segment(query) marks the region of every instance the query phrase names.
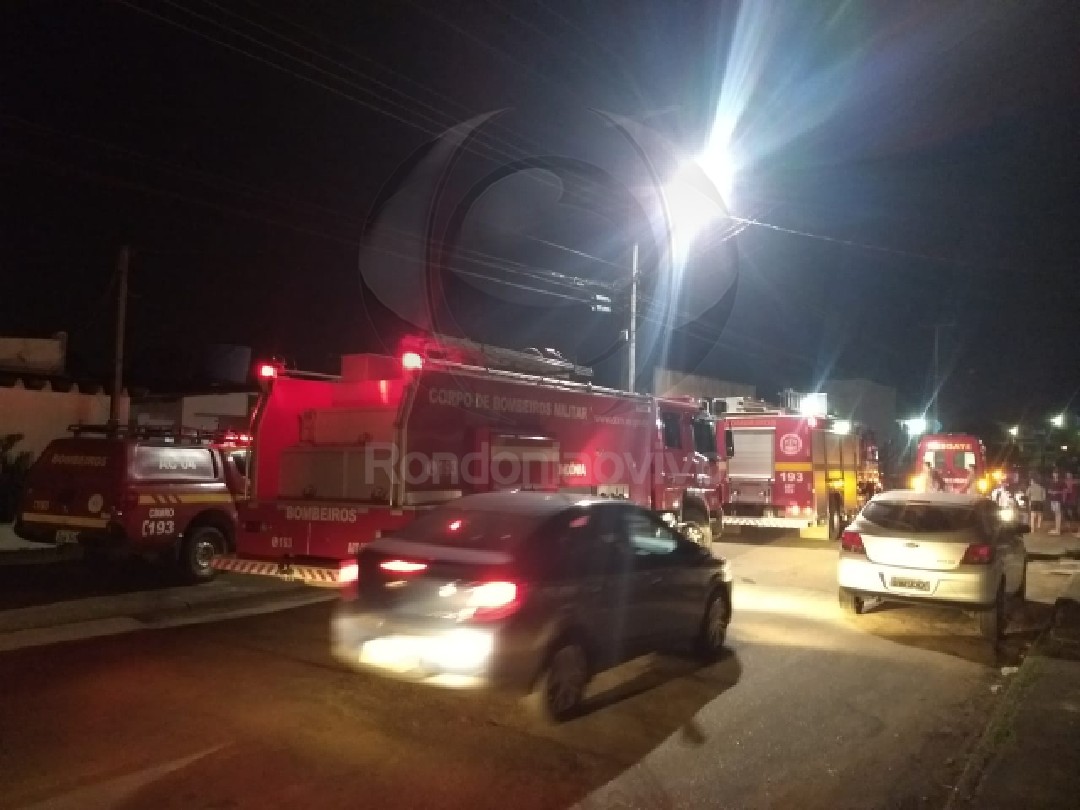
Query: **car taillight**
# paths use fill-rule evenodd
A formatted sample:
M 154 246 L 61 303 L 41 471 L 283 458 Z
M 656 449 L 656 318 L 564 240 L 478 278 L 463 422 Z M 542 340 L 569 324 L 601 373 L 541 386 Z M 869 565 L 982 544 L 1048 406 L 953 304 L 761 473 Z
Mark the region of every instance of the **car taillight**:
M 466 602 L 466 609 L 469 618 L 482 621 L 496 620 L 512 614 L 520 607 L 523 596 L 523 589 L 517 584 L 507 581 L 493 581 L 472 586 Z
M 993 562 L 993 546 L 989 544 L 981 543 L 969 545 L 966 550 L 962 559 L 962 564 L 986 565 Z
M 428 565 L 425 563 L 414 562 L 402 560 L 388 560 L 380 563 L 380 568 L 385 571 L 393 573 L 416 573 L 427 569 Z
M 841 541 L 841 549 L 846 552 L 862 554 L 866 553 L 861 535 L 857 532 L 849 530 L 845 530 L 842 534 Z
M 341 596 L 344 601 L 352 601 L 358 598 L 359 593 L 358 589 L 359 569 L 358 563 L 354 561 L 345 561 L 340 564 L 338 572 L 337 581 L 341 591 Z

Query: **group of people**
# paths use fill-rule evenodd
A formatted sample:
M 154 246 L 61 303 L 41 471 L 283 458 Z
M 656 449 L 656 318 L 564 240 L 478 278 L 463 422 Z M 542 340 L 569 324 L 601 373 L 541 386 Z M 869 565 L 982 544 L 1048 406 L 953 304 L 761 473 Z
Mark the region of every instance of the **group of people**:
M 1028 514 L 1030 529 L 1034 532 L 1042 530 L 1044 516 L 1048 505 L 1054 523 L 1048 534 L 1053 535 L 1061 535 L 1063 528 L 1063 523 L 1066 518 L 1075 519 L 1077 507 L 1077 491 L 1076 482 L 1071 472 L 1063 475 L 1055 469 L 1045 486 L 1035 474 L 1031 476 L 1026 489 L 1013 492 L 1004 481 L 995 489 L 991 496 L 1000 507 L 1017 509 L 1021 508 L 1017 494 L 1023 495 L 1023 511 Z M 1080 538 L 1080 531 L 1076 531 L 1073 536 Z

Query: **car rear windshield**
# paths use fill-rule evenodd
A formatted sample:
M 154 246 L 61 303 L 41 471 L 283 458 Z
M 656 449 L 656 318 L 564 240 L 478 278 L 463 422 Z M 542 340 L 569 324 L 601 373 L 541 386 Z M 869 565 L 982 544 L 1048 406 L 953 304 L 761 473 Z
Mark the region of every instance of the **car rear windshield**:
M 977 517 L 976 510 L 969 506 L 947 506 L 925 503 L 872 501 L 864 509 L 862 514 L 865 519 L 885 529 L 912 532 L 942 532 L 957 531 L 977 527 Z
M 505 552 L 511 551 L 531 535 L 551 516 L 497 511 L 440 508 L 419 517 L 402 529 L 394 533 L 395 537 L 420 543 Z

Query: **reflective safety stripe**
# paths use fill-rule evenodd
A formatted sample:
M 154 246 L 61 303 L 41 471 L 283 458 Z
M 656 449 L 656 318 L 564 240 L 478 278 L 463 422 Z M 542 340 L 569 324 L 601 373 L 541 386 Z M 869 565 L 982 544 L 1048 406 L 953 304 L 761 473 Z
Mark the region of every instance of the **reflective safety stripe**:
M 143 505 L 205 504 L 210 503 L 231 503 L 234 499 L 230 493 L 196 493 L 179 495 L 165 494 L 143 494 L 139 496 L 138 503 Z
M 735 516 L 723 515 L 723 525 L 775 528 L 805 528 L 814 526 L 814 520 L 810 518 L 789 518 L 775 517 L 771 518 Z
M 214 556 L 211 565 L 215 570 L 254 575 L 272 576 L 313 586 L 338 587 L 338 569 L 316 566 L 296 565 L 263 561 L 245 560 L 227 556 Z
M 813 467 L 812 463 L 808 461 L 804 462 L 777 462 L 774 468 L 778 471 L 790 472 L 805 471 L 812 471 Z
M 55 525 L 80 527 L 85 528 L 106 528 L 108 520 L 103 518 L 83 517 L 36 513 L 22 513 L 21 520 L 28 523 L 43 523 Z

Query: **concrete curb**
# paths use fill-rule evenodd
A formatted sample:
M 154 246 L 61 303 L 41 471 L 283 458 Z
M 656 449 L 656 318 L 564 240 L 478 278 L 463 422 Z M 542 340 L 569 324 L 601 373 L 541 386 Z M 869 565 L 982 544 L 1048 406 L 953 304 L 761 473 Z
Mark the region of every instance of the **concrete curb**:
M 1019 708 L 1022 695 L 1037 673 L 1038 663 L 1037 652 L 1049 636 L 1049 631 L 1043 631 L 1020 663 L 1018 671 L 1008 681 L 994 710 L 988 719 L 984 730 L 968 755 L 968 760 L 957 782 L 944 806 L 944 810 L 952 810 L 959 806 L 973 802 L 977 797 L 978 790 L 987 769 L 997 754 L 1001 738 L 1010 727 Z
M 0 612 L 0 651 L 153 628 L 165 627 L 272 611 L 330 600 L 336 597 L 336 591 L 274 581 L 237 582 L 219 580 L 208 584 L 85 598 Z
M 988 768 L 997 756 L 1001 738 L 1008 734 L 1019 708 L 1025 691 L 1038 674 L 1042 651 L 1057 644 L 1080 644 L 1080 573 L 1073 573 L 1065 589 L 1055 602 L 1051 626 L 1042 632 L 1025 656 L 1018 670 L 1008 683 L 982 734 L 972 750 L 967 763 L 945 806 L 945 810 L 951 810 L 961 804 L 968 804 L 977 801 L 979 789 Z

